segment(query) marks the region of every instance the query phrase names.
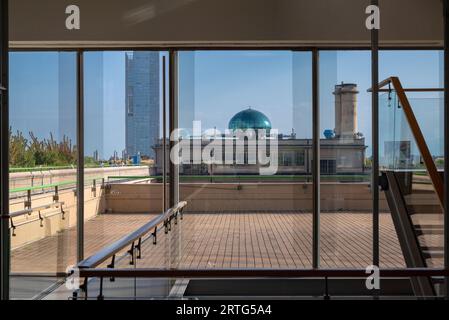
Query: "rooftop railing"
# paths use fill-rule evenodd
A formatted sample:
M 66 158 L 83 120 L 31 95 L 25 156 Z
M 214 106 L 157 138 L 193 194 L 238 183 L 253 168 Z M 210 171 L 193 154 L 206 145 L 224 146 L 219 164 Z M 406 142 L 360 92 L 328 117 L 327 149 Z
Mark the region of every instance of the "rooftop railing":
M 153 244 L 157 245 L 157 234 L 159 230 L 164 229 L 166 235 L 171 229 L 173 220 L 176 225 L 178 217 L 182 220 L 182 213 L 188 202 L 182 201 L 175 206 L 170 208 L 160 215 L 153 219 L 130 234 L 124 237 L 104 248 L 95 254 L 78 263 L 76 267 L 80 270 L 92 270 L 110 258 L 111 262 L 108 266 L 108 270 L 115 268 L 116 259 L 116 255 L 128 247 L 131 247 L 127 252 L 130 258 L 130 264 L 134 265 L 136 259 L 141 259 L 142 244 L 148 240 L 153 238 Z M 87 288 L 88 276 L 83 286 L 83 290 L 87 292 Z M 144 239 L 147 234 L 149 236 Z M 77 293 L 74 294 L 76 297 Z
M 89 299 L 87 286 L 89 278 L 96 278 L 100 280 L 99 293 L 96 299 L 101 300 L 105 299 L 103 285 L 104 278 L 121 278 L 125 279 L 129 278 L 172 279 L 266 279 L 320 279 L 324 281 L 322 295 L 323 299 L 327 300 L 331 298 L 329 287 L 329 279 L 348 279 L 353 278 L 367 279 L 372 273 L 364 269 L 148 269 L 144 268 L 132 269 L 97 269 L 89 268 L 80 270 L 78 276 L 85 279 L 83 288 L 85 301 Z M 445 277 L 449 277 L 449 270 L 444 269 L 410 268 L 405 269 L 379 269 L 379 279 L 392 279 L 420 277 L 432 277 L 441 280 Z M 381 290 L 373 290 L 371 296 L 376 297 L 382 296 Z M 416 296 L 416 298 L 422 298 L 435 299 L 439 296 Z M 72 296 L 75 301 L 78 297 L 78 291 Z

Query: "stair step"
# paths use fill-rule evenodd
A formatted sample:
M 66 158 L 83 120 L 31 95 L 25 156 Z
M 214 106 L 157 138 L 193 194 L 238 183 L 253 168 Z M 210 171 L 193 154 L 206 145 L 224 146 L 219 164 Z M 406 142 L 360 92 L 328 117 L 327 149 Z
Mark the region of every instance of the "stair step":
M 444 256 L 444 250 L 434 250 L 436 251 L 430 250 L 422 250 L 424 258 L 428 259 L 437 258 L 443 258 Z
M 444 284 L 445 282 L 445 277 L 432 277 L 432 282 L 435 284 Z
M 439 204 L 438 196 L 437 196 L 436 192 L 432 192 L 427 190 L 412 190 L 414 191 L 410 194 L 404 195 L 405 200 L 410 204 L 422 204 L 420 203 L 427 204 Z
M 442 246 L 423 246 L 420 248 L 424 251 L 431 252 L 444 252 L 444 247 Z
M 436 196 L 435 190 L 430 189 L 426 188 L 427 189 L 419 188 L 413 188 L 411 194 L 415 195 L 416 194 L 430 196 Z
M 437 224 L 421 224 L 417 225 L 414 225 L 416 229 L 417 228 L 434 229 L 438 229 L 439 231 L 439 229 L 443 230 L 444 229 L 443 225 Z
M 438 214 L 415 214 L 410 216 L 412 221 L 414 225 L 430 225 L 443 226 L 444 222 L 444 217 L 442 214 L 436 213 Z
M 421 204 L 417 205 L 407 205 L 407 209 L 408 213 L 412 215 L 415 214 L 438 214 L 442 213 L 442 210 L 439 204 Z
M 443 235 L 444 233 L 444 229 L 442 225 L 414 225 L 415 234 L 418 236 L 423 235 L 430 235 L 428 234 L 437 235 Z

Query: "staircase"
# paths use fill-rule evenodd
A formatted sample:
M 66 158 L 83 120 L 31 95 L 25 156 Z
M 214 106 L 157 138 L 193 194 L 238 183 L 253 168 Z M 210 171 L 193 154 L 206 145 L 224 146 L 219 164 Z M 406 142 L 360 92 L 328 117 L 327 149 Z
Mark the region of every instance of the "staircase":
M 444 203 L 444 173 L 438 170 L 434 160 L 435 156 L 431 153 L 405 91 L 413 91 L 413 89 L 404 90 L 398 78 L 392 77 L 380 82 L 379 88 L 388 85 L 388 89 L 382 91 L 387 93 L 386 106 L 380 107 L 382 114 L 387 125 L 379 126 L 380 132 L 390 132 L 383 142 L 395 146 L 383 159 L 389 159 L 381 165 L 381 187 L 385 194 L 407 267 L 412 268 L 437 268 L 443 266 L 444 250 L 444 223 L 443 219 Z M 424 277 L 411 278 L 412 285 L 415 295 L 423 297 L 436 296 L 440 281 Z M 417 164 L 416 159 L 419 154 L 421 161 Z
M 443 264 L 444 249 L 443 244 L 443 229 L 444 231 L 442 208 L 431 184 L 430 179 L 426 176 L 418 175 L 413 172 L 406 172 L 384 171 L 382 174 L 382 188 L 385 193 L 395 227 L 407 267 L 414 268 L 441 267 Z M 412 279 L 412 284 L 415 294 L 419 296 L 434 296 L 436 293 L 435 286 L 437 283 L 431 279 L 425 278 Z

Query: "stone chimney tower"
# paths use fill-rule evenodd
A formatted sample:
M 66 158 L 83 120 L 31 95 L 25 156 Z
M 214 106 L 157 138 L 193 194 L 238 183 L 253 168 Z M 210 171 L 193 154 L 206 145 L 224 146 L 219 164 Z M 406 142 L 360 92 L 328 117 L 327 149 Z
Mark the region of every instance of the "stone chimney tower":
M 335 86 L 335 90 L 333 93 L 335 96 L 335 137 L 342 139 L 352 139 L 358 131 L 357 124 L 357 95 L 359 92 L 356 84 L 343 83 Z

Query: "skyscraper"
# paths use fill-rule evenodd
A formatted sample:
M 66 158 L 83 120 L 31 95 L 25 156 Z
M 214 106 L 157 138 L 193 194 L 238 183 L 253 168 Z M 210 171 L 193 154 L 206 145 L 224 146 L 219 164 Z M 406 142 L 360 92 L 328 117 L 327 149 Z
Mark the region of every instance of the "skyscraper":
M 136 155 L 147 156 L 154 159 L 154 151 L 152 148 L 157 142 L 159 136 L 160 104 L 159 81 L 159 52 L 143 52 L 137 51 L 126 54 L 126 152 L 128 156 Z

